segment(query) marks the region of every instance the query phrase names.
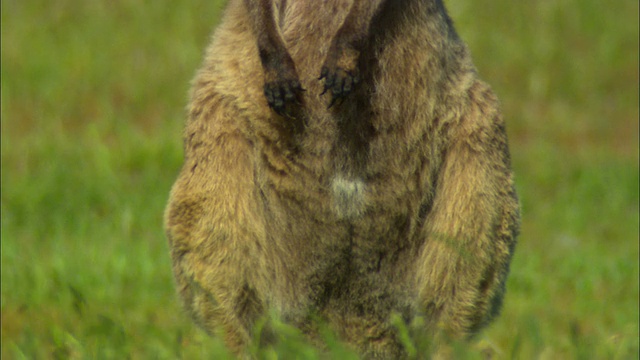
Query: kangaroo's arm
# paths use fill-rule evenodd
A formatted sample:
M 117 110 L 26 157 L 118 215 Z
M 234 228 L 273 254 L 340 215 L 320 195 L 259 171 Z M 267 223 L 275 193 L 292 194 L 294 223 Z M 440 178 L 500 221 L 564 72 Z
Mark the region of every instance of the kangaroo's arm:
M 243 0 L 250 14 L 253 30 L 257 39 L 259 55 L 265 74 L 264 92 L 270 107 L 281 115 L 286 115 L 286 107 L 288 103 L 300 102 L 300 95 L 303 90 L 300 84 L 293 60 L 287 50 L 283 39 L 279 31 L 274 14 L 273 0 Z M 324 93 L 331 90 L 332 96 L 330 106 L 353 91 L 359 80 L 358 60 L 369 35 L 372 21 L 386 0 L 356 0 L 352 3 L 344 22 L 333 39 L 321 71 L 320 80 L 324 79 Z
M 244 0 L 250 15 L 253 29 L 257 40 L 259 55 L 265 74 L 264 94 L 270 107 L 280 115 L 285 115 L 285 107 L 288 102 L 299 102 L 302 89 L 293 61 L 285 46 L 284 41 L 278 30 L 275 18 L 272 0 Z
M 320 79 L 324 79 L 324 92 L 332 91 L 331 107 L 338 99 L 343 98 L 349 94 L 359 82 L 358 60 L 369 36 L 372 22 L 375 16 L 387 0 L 355 0 L 344 22 L 334 38 L 321 71 Z

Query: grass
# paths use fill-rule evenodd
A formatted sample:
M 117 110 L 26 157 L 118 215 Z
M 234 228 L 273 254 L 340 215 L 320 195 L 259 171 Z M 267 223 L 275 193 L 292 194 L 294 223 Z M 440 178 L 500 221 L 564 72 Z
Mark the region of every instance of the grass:
M 78 358 L 181 358 L 226 357 L 221 340 L 203 335 L 182 312 L 175 295 L 167 246 L 162 229 L 162 211 L 182 160 L 181 134 L 189 82 L 198 66 L 209 35 L 223 8 L 222 1 L 133 1 L 26 0 L 2 2 L 1 124 L 2 130 L 1 355 L 3 359 Z M 508 284 L 508 292 L 502 316 L 478 338 L 480 346 L 492 348 L 499 358 L 535 359 L 574 358 L 638 359 L 639 319 L 638 15 L 638 1 L 622 0 L 604 8 L 600 2 L 585 0 L 521 2 L 447 0 L 460 35 L 468 42 L 482 77 L 490 82 L 502 100 L 523 212 L 523 227 Z M 261 351 L 261 358 L 318 358 L 293 332 L 280 348 Z M 344 354 L 337 344 L 333 354 Z M 283 326 L 282 335 L 292 331 Z

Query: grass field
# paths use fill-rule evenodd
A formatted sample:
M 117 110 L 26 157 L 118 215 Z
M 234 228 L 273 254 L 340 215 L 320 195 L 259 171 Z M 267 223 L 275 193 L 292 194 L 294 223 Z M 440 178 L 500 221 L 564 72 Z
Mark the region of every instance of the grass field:
M 181 132 L 189 84 L 223 4 L 219 0 L 170 1 L 2 0 L 1 120 L 2 124 L 1 359 L 173 359 L 224 358 L 221 340 L 208 338 L 182 313 L 175 293 L 162 221 L 163 208 L 182 161 Z M 477 339 L 504 359 L 637 359 L 639 354 L 639 313 L 638 0 L 624 0 L 608 3 L 590 0 L 538 1 L 447 1 L 460 34 L 469 44 L 482 77 L 491 83 L 503 103 L 518 189 L 523 207 L 523 223 L 502 316 Z M 262 353 L 262 358 L 315 358 L 312 351 L 292 338 L 280 348 Z

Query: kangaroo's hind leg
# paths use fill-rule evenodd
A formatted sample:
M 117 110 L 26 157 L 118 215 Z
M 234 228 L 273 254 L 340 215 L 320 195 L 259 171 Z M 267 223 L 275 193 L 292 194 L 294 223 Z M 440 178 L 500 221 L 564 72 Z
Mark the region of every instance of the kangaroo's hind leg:
M 265 310 L 265 301 L 258 286 L 264 265 L 260 242 L 263 232 L 257 205 L 253 171 L 252 151 L 249 143 L 237 127 L 238 117 L 233 106 L 225 103 L 222 97 L 210 96 L 208 104 L 200 108 L 193 108 L 185 132 L 185 163 L 173 188 L 165 215 L 165 226 L 169 241 L 174 273 L 180 295 L 186 308 L 198 324 L 210 333 L 223 331 L 228 346 L 239 353 L 250 339 L 252 326 Z

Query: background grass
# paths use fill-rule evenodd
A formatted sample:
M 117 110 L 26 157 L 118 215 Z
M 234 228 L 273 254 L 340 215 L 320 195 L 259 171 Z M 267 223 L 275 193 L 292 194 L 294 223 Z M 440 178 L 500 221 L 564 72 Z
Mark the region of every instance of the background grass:
M 182 160 L 181 133 L 188 87 L 223 5 L 222 1 L 200 0 L 188 1 L 2 0 L 1 120 L 2 124 L 2 191 L 1 264 L 2 358 L 206 358 L 226 356 L 220 340 L 207 337 L 183 315 L 175 295 L 166 241 L 162 229 L 162 211 Z M 639 318 L 638 101 L 638 0 L 622 0 L 610 4 L 592 0 L 537 1 L 446 1 L 460 33 L 470 47 L 482 77 L 491 84 L 502 100 L 523 212 L 523 224 L 502 315 L 478 340 L 501 358 L 638 358 Z M 293 337 L 284 347 L 263 353 L 263 357 L 316 357 Z

